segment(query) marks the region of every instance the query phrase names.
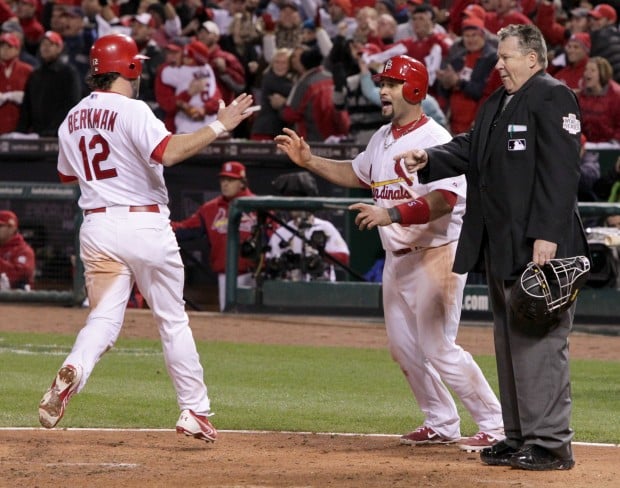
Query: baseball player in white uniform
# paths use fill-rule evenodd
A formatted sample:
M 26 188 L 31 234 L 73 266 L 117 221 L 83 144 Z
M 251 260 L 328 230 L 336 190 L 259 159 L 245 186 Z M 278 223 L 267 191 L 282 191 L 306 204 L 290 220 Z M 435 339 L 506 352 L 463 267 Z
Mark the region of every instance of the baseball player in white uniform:
M 421 103 L 427 93 L 428 75 L 424 64 L 407 56 L 396 56 L 387 61 L 380 76 L 383 114 L 391 117 L 392 123 L 383 126 L 373 135 L 365 151 L 351 161 L 335 161 L 312 155 L 308 144 L 293 131 L 284 128 L 285 135 L 276 136 L 277 144 L 295 163 L 337 184 L 350 187 L 370 187 L 376 205 L 356 204 L 349 208 L 359 211 L 355 221 L 361 229 L 378 227 L 386 256 L 383 278 L 383 299 L 386 329 L 391 353 L 400 366 L 425 417 L 423 425 L 401 437 L 401 443 L 413 445 L 458 442 L 462 450 L 479 451 L 504 438 L 500 404 L 472 356 L 455 343 L 457 334 L 466 276 L 453 273 L 452 266 L 465 207 L 466 183 L 462 176 L 437 181 L 427 185 L 420 184 L 415 174 L 408 174 L 401 162 L 395 165 L 393 157 L 410 147 L 427 147 L 450 141 L 449 133 L 422 112 Z M 455 392 L 478 425 L 479 433 L 461 439 L 460 420 L 455 403 L 446 385 Z
M 222 101 L 216 121 L 192 133 L 172 135 L 144 102 L 135 99 L 139 87 L 143 56 L 139 55 L 135 42 L 121 33 L 99 37 L 91 49 L 89 83 L 93 91 L 70 110 L 59 130 L 58 171 L 63 182 L 79 182 L 81 195 L 78 203 L 83 210 L 84 220 L 80 230 L 80 253 L 85 269 L 85 279 L 91 309 L 84 327 L 79 333 L 73 347 L 39 405 L 39 421 L 45 428 L 53 428 L 61 420 L 70 397 L 83 389 L 94 367 L 104 353 L 114 345 L 119 335 L 131 289 L 135 281 L 150 307 L 160 332 L 166 366 L 175 388 L 181 413 L 176 426 L 177 432 L 212 443 L 218 434 L 208 419 L 211 411 L 202 369 L 185 310 L 183 298 L 184 270 L 177 243 L 169 221 L 168 198 L 163 176 L 163 167 L 174 165 L 197 153 L 222 133 L 233 129 L 250 114 L 244 111 L 252 104 L 252 96 L 242 94 L 226 108 Z

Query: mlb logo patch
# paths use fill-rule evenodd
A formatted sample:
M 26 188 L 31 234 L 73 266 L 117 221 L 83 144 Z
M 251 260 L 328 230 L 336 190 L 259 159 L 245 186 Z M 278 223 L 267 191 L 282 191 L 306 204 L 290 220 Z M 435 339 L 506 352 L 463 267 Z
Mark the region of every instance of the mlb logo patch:
M 508 151 L 524 151 L 526 148 L 526 140 L 524 139 L 511 139 L 509 140 L 508 141 Z

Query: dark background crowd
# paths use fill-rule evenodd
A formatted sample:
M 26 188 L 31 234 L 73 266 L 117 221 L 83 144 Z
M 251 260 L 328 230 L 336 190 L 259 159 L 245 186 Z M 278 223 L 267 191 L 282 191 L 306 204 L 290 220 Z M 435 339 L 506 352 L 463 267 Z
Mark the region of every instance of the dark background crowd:
M 479 3 L 463 0 L 219 0 L 0 0 L 0 137 L 53 137 L 69 108 L 89 92 L 84 80 L 87 71 L 89 48 L 97 37 L 116 31 L 130 35 L 146 57 L 140 96 L 174 133 L 189 132 L 215 119 L 220 97 L 229 103 L 238 93 L 251 92 L 261 109 L 227 137 L 270 141 L 285 127 L 292 127 L 309 141 L 366 143 L 370 134 L 385 122 L 380 118 L 378 87 L 372 77 L 390 56 L 405 53 L 424 62 L 429 72 L 431 88 L 423 109 L 454 134 L 469 130 L 481 103 L 500 83 L 495 67 L 498 29 L 512 23 L 535 23 L 545 35 L 549 48 L 549 72 L 576 91 L 582 113 L 584 143 L 620 143 L 620 37 L 617 12 L 620 2 L 592 4 L 573 0 L 483 0 Z M 609 198 L 591 185 L 582 192 L 585 200 Z M 596 165 L 586 153 L 584 172 Z

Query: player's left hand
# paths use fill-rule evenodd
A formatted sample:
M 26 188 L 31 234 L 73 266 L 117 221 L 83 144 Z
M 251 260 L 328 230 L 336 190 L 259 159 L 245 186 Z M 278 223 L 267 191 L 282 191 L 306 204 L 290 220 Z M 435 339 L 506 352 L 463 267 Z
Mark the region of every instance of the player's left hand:
M 242 121 L 250 116 L 253 112 L 244 112 L 253 104 L 253 99 L 251 95 L 243 93 L 237 97 L 226 107 L 222 100 L 220 100 L 220 107 L 217 114 L 217 118 L 229 132 L 236 128 Z
M 362 203 L 358 203 L 348 206 L 349 210 L 358 210 L 359 212 L 355 219 L 355 223 L 360 230 L 372 229 L 378 226 L 384 226 L 392 224 L 392 222 L 389 216 L 387 209 L 373 205 Z

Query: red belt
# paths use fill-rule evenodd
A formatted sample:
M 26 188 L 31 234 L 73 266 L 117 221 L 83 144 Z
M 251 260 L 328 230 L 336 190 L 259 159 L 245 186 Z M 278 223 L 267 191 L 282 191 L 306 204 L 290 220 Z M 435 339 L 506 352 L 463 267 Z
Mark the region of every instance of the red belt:
M 141 212 L 160 213 L 159 204 L 149 204 L 151 205 L 133 206 L 129 206 L 129 212 Z M 84 215 L 88 215 L 94 213 L 105 213 L 108 207 L 100 207 L 98 208 L 84 210 Z
M 405 248 L 394 251 L 391 252 L 395 256 L 400 256 L 405 255 L 413 251 L 412 250 L 411 248 Z

